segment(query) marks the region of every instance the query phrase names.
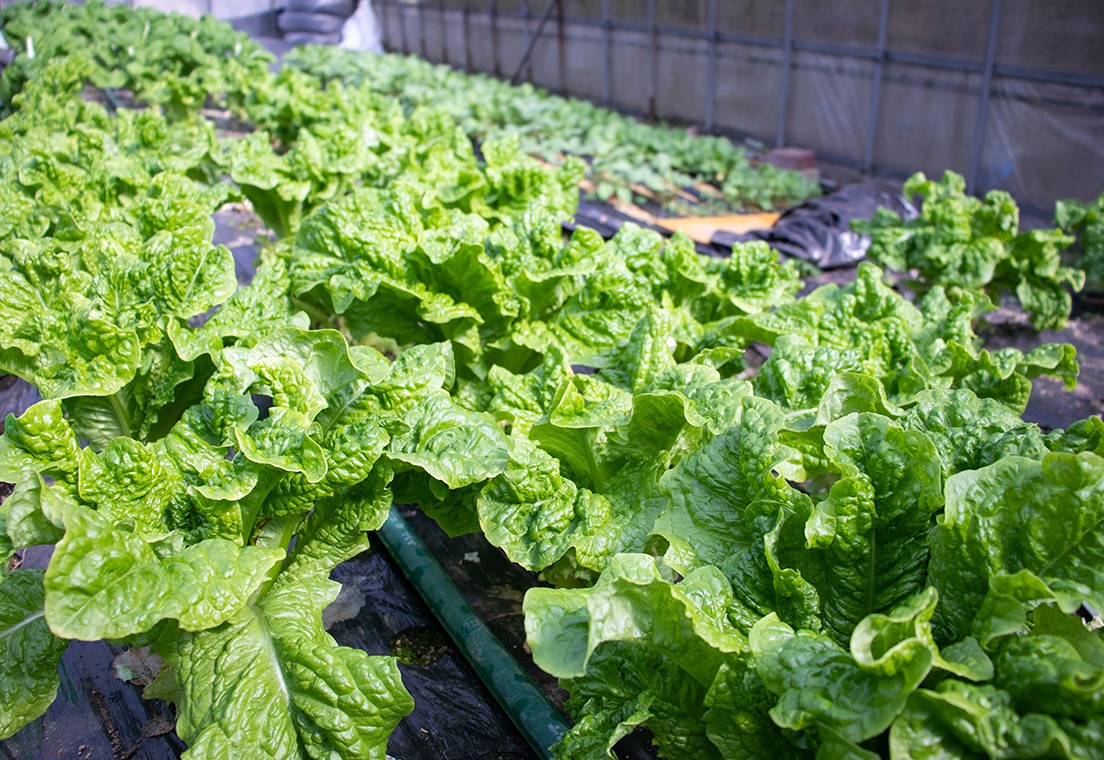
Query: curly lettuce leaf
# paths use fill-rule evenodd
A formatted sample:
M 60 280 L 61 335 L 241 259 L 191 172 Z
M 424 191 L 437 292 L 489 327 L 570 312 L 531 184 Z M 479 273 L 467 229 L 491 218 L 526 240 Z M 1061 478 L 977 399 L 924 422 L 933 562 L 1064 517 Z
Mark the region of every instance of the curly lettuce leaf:
M 1008 693 L 989 684 L 970 684 L 955 680 L 945 680 L 933 690 L 919 689 L 909 696 L 906 708 L 889 730 L 889 745 L 892 756 L 904 760 L 981 760 L 994 757 L 1052 757 L 1067 760 L 1086 760 L 1094 754 L 1104 733 L 1104 722 L 1097 718 L 1084 725 L 1034 712 L 1022 714 L 1015 709 Z
M 562 681 L 570 695 L 565 705 L 576 720 L 574 726 L 552 750 L 557 757 L 602 760 L 616 758 L 612 748 L 623 737 L 639 726 L 645 726 L 652 732 L 653 742 L 662 757 L 676 759 L 707 758 L 717 760 L 727 756 L 719 752 L 707 730 L 705 700 L 707 691 L 685 671 L 660 654 L 644 647 L 624 642 L 609 642 L 601 645 L 590 659 L 587 675 Z
M 996 636 L 1020 630 L 1027 622 L 1027 612 L 1042 603 L 1057 603 L 1062 610 L 1070 613 L 1086 600 L 1098 609 L 1104 608 L 1104 599 L 1098 591 L 1104 587 L 1099 568 L 1104 567 L 1100 528 L 1104 515 L 1104 460 L 1092 453 L 1075 454 L 1051 452 L 1036 460 L 1010 455 L 985 468 L 955 474 L 945 483 L 946 506 L 930 536 L 931 556 L 928 581 L 939 590 L 942 602 L 936 614 L 937 627 L 946 639 L 958 640 L 970 632 L 985 644 Z
M 772 720 L 769 710 L 776 700 L 775 695 L 767 690 L 755 672 L 752 657 L 746 655 L 734 666 L 723 664 L 705 699 L 706 711 L 704 716 L 708 738 L 720 751 L 721 758 L 747 760 L 764 757 L 779 758 L 783 760 L 807 760 L 815 756 L 811 746 L 798 746 L 793 737 L 786 736 Z M 795 736 L 804 738 L 803 733 Z
M 60 683 L 58 665 L 68 643 L 52 634 L 46 624 L 43 610 L 44 594 L 42 582 L 43 570 L 18 569 L 5 575 L 0 581 L 0 739 L 9 738 L 24 725 L 42 715 L 53 701 Z
M 750 639 L 757 672 L 767 688 L 778 696 L 778 701 L 770 710 L 770 716 L 779 727 L 794 730 L 823 726 L 852 742 L 861 742 L 883 733 L 904 709 L 909 696 L 926 677 L 933 663 L 933 648 L 926 625 L 936 601 L 931 592 L 911 600 L 888 616 L 876 616 L 867 623 L 869 630 L 861 626 L 852 640 L 850 653 L 843 650 L 828 637 L 811 631 L 794 631 L 773 614 L 764 618 L 753 628 Z
M 669 500 L 658 485 L 662 462 L 631 462 L 606 483 L 602 493 L 579 487 L 572 480 L 562 475 L 560 462 L 546 452 L 525 439 L 515 439 L 513 450 L 504 472 L 488 482 L 475 501 L 480 526 L 491 543 L 502 548 L 511 559 L 529 569 L 538 570 L 548 567 L 571 552 L 578 565 L 597 571 L 603 570 L 617 553 L 644 551 L 657 516 Z
M 865 262 L 859 266 L 854 283 L 843 288 L 828 284 L 792 304 L 784 304 L 770 313 L 722 321 L 710 327 L 709 336 L 764 341 L 774 348 L 754 381 L 756 392 L 793 411 L 816 409 L 834 377 L 842 373 L 860 373 L 874 377 L 884 385 L 889 402 L 908 406 L 922 390 L 951 387 L 972 389 L 979 397 L 997 399 L 1019 414 L 1027 406 L 1032 378 L 1042 375 L 1058 377 L 1072 390 L 1079 368 L 1073 346 L 1049 343 L 1026 354 L 1011 348 L 990 352 L 980 348 L 970 321 L 993 306 L 983 294 L 959 293 L 950 298 L 941 286 L 931 289 L 916 306 L 882 283 L 880 269 Z
M 1104 277 L 1104 208 L 1104 193 L 1094 201 L 1086 203 L 1072 199 L 1060 200 L 1055 203 L 1054 224 L 1067 234 L 1078 234 L 1081 252 L 1076 265 L 1085 272 L 1087 280 L 1098 287 Z
M 65 417 L 62 404 L 56 400 L 46 400 L 34 404 L 18 418 L 9 414 L 5 422 L 3 436 L 0 440 L 0 481 L 15 482 L 26 472 L 46 474 L 56 481 L 75 484 L 81 451 L 78 440 Z
M 732 595 L 730 583 L 714 568 L 702 568 L 675 584 L 663 578 L 654 556 L 626 554 L 616 556 L 593 587 L 586 589 L 529 589 L 524 604 L 527 638 L 538 666 L 559 678 L 574 678 L 586 675 L 590 658 L 604 641 L 638 642 L 669 658 L 705 688 L 710 687 L 720 666 L 735 654 L 747 652 L 747 640 L 727 620 L 726 614 Z
M 1010 695 L 1016 708 L 1022 712 L 1037 711 L 1054 716 L 1082 720 L 1104 717 L 1104 640 L 1098 632 L 1088 630 L 1079 617 L 1064 614 L 1051 604 L 1039 608 L 1032 617 L 1032 627 L 1029 635 L 1009 637 L 1002 641 L 994 659 L 997 674 L 992 683 Z
M 827 498 L 817 504 L 805 528 L 809 550 L 816 550 L 823 569 L 818 586 L 826 632 L 842 644 L 858 622 L 869 614 L 893 608 L 923 588 L 927 566 L 927 537 L 936 511 L 943 505 L 941 464 L 932 442 L 920 433 L 906 431 L 880 415 L 861 413 L 833 422 L 824 430 L 825 454 L 840 477 L 832 486 Z
M 979 398 L 968 390 L 930 390 L 919 394 L 915 405 L 909 408 L 901 421 L 904 429 L 920 431 L 931 440 L 942 461 L 944 478 L 963 471 L 981 469 L 1007 456 L 1023 456 L 1039 460 L 1047 451 L 1043 434 L 1036 425 L 1026 423 L 1003 404 L 993 399 Z
M 159 557 L 146 541 L 87 508 L 72 505 L 64 514 L 65 536 L 58 542 L 45 575 L 45 612 L 51 632 L 64 638 L 92 641 L 104 638 L 120 638 L 147 631 L 162 619 L 172 618 L 185 630 L 200 630 L 216 626 L 234 616 L 266 579 L 268 571 L 285 556 L 283 551 L 250 546 L 242 548 L 222 539 L 208 539 L 169 556 Z
M 1071 309 L 1071 297 L 1064 285 L 1079 291 L 1084 283 L 1084 272 L 1060 266 L 1059 251 L 1075 241 L 1058 230 L 1035 230 L 1019 233 L 1019 212 L 1014 200 L 1005 192 L 991 189 L 982 200 L 966 195 L 964 178 L 948 170 L 941 182 L 930 181 L 920 172 L 905 182 L 904 196 L 922 195 L 923 203 L 919 217 L 903 221 L 895 212 L 879 208 L 871 220 L 853 220 L 852 230 L 872 237 L 868 255 L 873 261 L 902 273 L 917 269 L 920 279 L 909 284 L 922 293 L 935 286 L 985 293 L 998 303 L 1002 292 L 1014 293 L 1036 329 L 1063 329 Z M 1066 213 L 1062 220 L 1070 221 Z
M 177 707 L 177 733 L 190 746 L 186 756 L 200 758 L 254 758 L 288 756 L 315 756 L 383 759 L 388 737 L 401 718 L 413 711 L 413 700 L 402 685 L 395 658 L 370 656 L 363 651 L 338 646 L 322 628 L 321 611 L 336 598 L 340 585 L 318 576 L 292 580 L 273 588 L 218 627 L 193 633 L 182 632 L 155 645 L 168 667 L 146 693 L 171 696 Z

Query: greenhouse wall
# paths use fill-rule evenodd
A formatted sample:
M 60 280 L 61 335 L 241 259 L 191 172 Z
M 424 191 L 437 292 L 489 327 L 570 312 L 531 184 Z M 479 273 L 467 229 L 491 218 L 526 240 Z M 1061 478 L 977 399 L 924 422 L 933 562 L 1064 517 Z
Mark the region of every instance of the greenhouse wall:
M 965 175 L 975 193 L 1002 188 L 1039 213 L 1048 213 L 1057 198 L 1094 199 L 1104 187 L 1104 22 L 1101 0 L 1067 0 L 1059 5 L 1024 0 L 732 0 L 374 0 L 388 50 L 415 54 L 463 69 L 530 81 L 553 92 L 587 99 L 631 113 L 698 125 L 702 130 L 755 139 L 769 146 L 786 144 L 815 149 L 823 159 L 877 174 L 902 177 L 918 170 L 936 176 L 949 168 Z

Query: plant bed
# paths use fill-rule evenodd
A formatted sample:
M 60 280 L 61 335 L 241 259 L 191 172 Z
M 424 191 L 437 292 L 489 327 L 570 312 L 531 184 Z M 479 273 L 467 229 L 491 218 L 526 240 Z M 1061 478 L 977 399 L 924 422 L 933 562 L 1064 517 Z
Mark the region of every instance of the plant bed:
M 427 608 L 382 548 L 374 541 L 371 549 L 334 569 L 330 578 L 343 586 L 338 602 L 331 610 L 328 630 L 338 643 L 374 654 L 398 655 L 404 683 L 417 703 L 414 712 L 402 720 L 388 742 L 388 754 L 404 760 L 431 760 L 460 753 L 467 758 L 498 752 L 530 760 L 535 757 L 509 719 L 444 634 Z M 179 758 L 187 746 L 176 737 L 169 706 L 159 700 L 142 699 L 141 693 L 156 674 L 156 668 L 124 683 L 113 664 L 127 648 L 102 642 L 75 642 L 67 651 L 60 663 L 62 682 L 58 698 L 41 719 L 0 745 L 12 757 L 35 760 L 58 757 L 119 758 Z M 411 631 L 432 631 L 445 643 L 437 658 L 425 664 L 403 663 L 403 650 L 390 647 L 392 641 Z M 46 564 L 41 552 L 30 552 L 25 568 Z M 494 550 L 485 544 L 482 552 L 489 557 Z
M 761 244 L 737 244 L 731 257 L 703 256 L 690 241 L 623 224 L 610 239 L 579 227 L 565 240 L 585 165 L 539 163 L 516 133 L 473 143 L 450 112 L 392 98 L 297 71 L 245 67 L 254 86 L 159 101 L 167 110 L 108 110 L 80 96 L 101 70 L 79 53 L 51 59 L 12 96 L 0 146 L 4 194 L 0 366 L 34 385 L 45 399 L 6 421 L 0 444 L 0 479 L 16 485 L 3 503 L 0 548 L 26 565 L 3 574 L 0 726 L 33 753 L 63 733 L 57 710 L 100 734 L 113 756 L 154 748 L 181 750 L 164 730 L 170 710 L 189 756 L 413 757 L 457 753 L 529 755 L 491 703 L 455 691 L 467 669 L 378 548 L 375 530 L 408 573 L 413 566 L 387 517 L 399 502 L 467 596 L 441 616 L 476 608 L 522 664 L 576 723 L 550 751 L 559 758 L 603 757 L 620 738 L 648 730 L 660 756 L 909 758 L 935 742 L 957 754 L 1088 755 L 1103 731 L 1104 642 L 1081 619 L 1104 607 L 1099 530 L 1104 514 L 1104 423 L 1094 416 L 1041 426 L 1024 421 L 1042 377 L 1079 392 L 1077 349 L 1008 329 L 981 339 L 1002 289 L 1020 293 L 1037 324 L 1064 324 L 1075 275 L 1054 263 L 1061 233 L 1019 233 L 1011 199 L 964 200 L 951 179 L 924 187 L 974 221 L 944 225 L 928 203 L 918 224 L 875 218 L 884 260 L 919 263 L 911 292 L 869 262 L 804 293 L 798 268 Z M 73 699 L 54 700 L 63 652 L 118 652 L 85 640 L 148 648 L 164 660 L 139 702 L 134 686 L 112 692 L 132 713 L 114 715 L 105 686 L 85 692 L 88 710 L 72 718 Z M 196 113 L 210 96 L 257 127 L 224 139 Z M 959 282 L 947 273 L 979 250 L 991 255 L 994 276 Z M 124 679 L 144 682 L 154 667 L 131 654 L 115 663 Z M 244 198 L 263 223 L 240 235 L 212 220 L 242 224 Z M 495 673 L 467 653 L 500 697 Z M 547 735 L 531 748 L 542 758 L 553 742 Z M 990 741 L 992 718 L 1008 729 Z

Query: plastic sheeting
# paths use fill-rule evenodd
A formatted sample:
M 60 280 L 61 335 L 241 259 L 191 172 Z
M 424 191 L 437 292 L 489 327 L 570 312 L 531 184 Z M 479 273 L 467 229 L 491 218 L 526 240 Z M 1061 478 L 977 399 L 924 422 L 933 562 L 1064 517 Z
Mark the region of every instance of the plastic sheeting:
M 718 231 L 713 237 L 713 243 L 730 247 L 739 242 L 761 240 L 788 256 L 805 259 L 824 270 L 852 265 L 863 258 L 870 243 L 869 236 L 855 234 L 850 228 L 851 219 L 870 219 L 878 207 L 890 208 L 903 218 L 916 218 L 918 209 L 901 195 L 901 184 L 882 180 L 872 180 L 852 185 L 820 198 L 815 198 L 788 209 L 770 229 L 739 235 Z
M 376 16 L 369 0 L 360 0 L 359 4 L 351 17 L 345 22 L 339 46 L 348 50 L 365 51 L 380 54 L 384 53 Z
M 1054 84 L 1000 78 L 995 80 L 982 154 L 979 187 L 1006 190 L 1021 202 L 1041 207 L 1048 219 L 1052 215 L 1054 199 L 1069 198 L 1092 200 L 1104 190 L 1104 91 Z
M 22 415 L 28 408 L 43 399 L 34 387 L 25 381 L 13 375 L 0 375 L 0 433 L 2 433 L 7 416 L 11 414 L 17 417 Z
M 873 109 L 873 173 L 903 178 L 919 170 L 937 178 L 947 169 L 970 175 L 993 2 L 963 3 L 959 0 L 933 0 L 923 3 L 890 0 L 880 93 L 874 106 L 881 0 L 794 0 L 793 39 L 784 142 L 817 151 L 824 159 L 860 168 L 865 165 Z M 1049 216 L 1055 199 L 1094 199 L 1104 187 L 1104 86 L 1060 85 L 1009 77 L 1009 66 L 1104 78 L 1104 5 L 1098 0 L 1067 0 L 1059 13 L 1047 4 L 1022 0 L 1004 0 L 998 26 L 995 64 L 977 175 L 977 190 L 1005 189 L 1034 212 Z M 718 0 L 717 29 L 721 35 L 744 35 L 747 41 L 721 40 L 715 44 L 713 117 L 716 130 L 773 143 L 782 113 L 784 0 Z M 627 112 L 649 113 L 652 88 L 652 47 L 645 0 L 565 0 L 564 74 L 568 95 L 601 100 L 608 59 L 610 104 Z M 703 121 L 709 81 L 708 0 L 674 0 L 656 4 L 658 32 L 655 103 L 659 115 L 677 122 Z M 457 1 L 413 3 L 379 0 L 385 44 L 443 62 L 445 25 L 450 63 L 464 63 L 464 26 Z M 471 2 L 468 28 L 473 68 L 490 73 L 497 59 L 502 76 L 511 76 L 545 3 L 499 0 L 495 35 L 485 5 Z M 547 26 L 527 68 L 534 82 L 558 92 L 560 81 L 556 23 Z M 613 23 L 635 23 L 632 29 L 611 28 L 608 36 L 600 24 L 605 4 Z M 836 45 L 863 55 L 841 55 Z M 688 35 L 674 35 L 672 27 L 686 29 Z

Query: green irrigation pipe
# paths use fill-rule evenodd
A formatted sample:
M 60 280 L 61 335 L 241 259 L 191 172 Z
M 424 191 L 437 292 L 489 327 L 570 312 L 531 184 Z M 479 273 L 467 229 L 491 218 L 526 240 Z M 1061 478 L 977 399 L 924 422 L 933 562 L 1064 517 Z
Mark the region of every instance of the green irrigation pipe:
M 422 541 L 410 528 L 393 505 L 389 517 L 378 533 L 386 548 L 485 684 L 538 755 L 545 760 L 551 760 L 550 747 L 557 743 L 569 729 L 568 725 L 469 604 Z

